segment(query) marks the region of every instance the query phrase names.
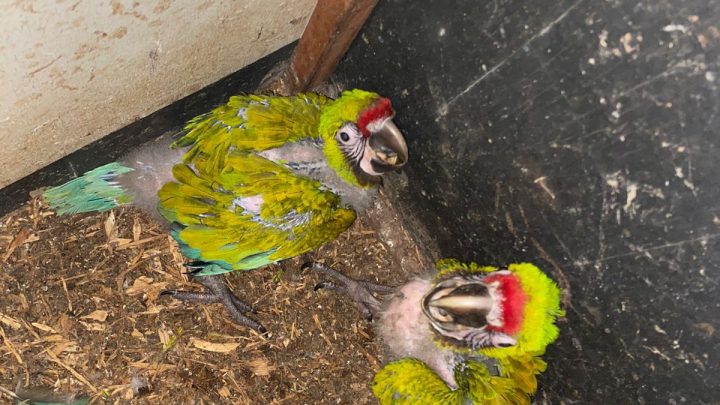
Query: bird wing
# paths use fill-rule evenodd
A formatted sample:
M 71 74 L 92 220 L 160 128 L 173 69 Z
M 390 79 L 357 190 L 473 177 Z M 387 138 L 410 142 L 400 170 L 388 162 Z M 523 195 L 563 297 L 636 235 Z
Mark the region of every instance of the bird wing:
M 546 370 L 547 364 L 541 357 L 533 355 L 529 353 L 525 353 L 497 359 L 500 372 L 500 378 L 504 378 L 512 381 L 512 394 L 519 398 L 526 398 L 527 403 L 529 403 L 529 397 L 536 392 L 538 383 L 537 376 Z
M 175 225 L 172 232 L 186 257 L 208 263 L 198 274 L 203 275 L 217 274 L 235 270 L 249 270 L 308 252 L 335 238 L 352 224 L 356 212 L 341 207 L 340 197 L 323 188 L 321 183 L 298 175 L 281 165 L 250 152 L 234 151 L 228 155 L 221 170 L 215 169 L 213 159 L 203 154 L 198 155 L 191 164 L 179 164 L 172 167 L 176 182 L 166 183 L 159 192 L 161 214 Z
M 545 368 L 545 363 L 539 358 L 528 356 L 527 358 L 503 359 L 500 365 L 503 371 L 500 376 L 492 376 L 484 363 L 473 359 L 468 359 L 455 366 L 455 378 L 458 388 L 452 388 L 437 375 L 435 371 L 420 360 L 409 358 L 402 359 L 386 364 L 373 378 L 372 389 L 381 405 L 396 404 L 482 404 L 501 405 L 530 404 L 530 397 L 537 388 L 536 375 Z
M 454 392 L 428 365 L 421 361 L 413 358 L 404 358 L 387 364 L 373 377 L 372 388 L 373 392 L 381 405 L 400 404 L 461 404 Z
M 227 103 L 193 119 L 186 124 L 182 136 L 173 143 L 173 147 L 190 147 L 184 158 L 185 163 L 191 162 L 201 153 L 211 157 L 215 168 L 223 167 L 225 158 L 231 150 L 252 151 L 261 151 L 277 147 L 286 143 L 310 137 L 317 137 L 321 108 L 332 100 L 324 96 L 312 93 L 307 93 L 289 97 L 250 95 L 240 95 L 232 97 Z

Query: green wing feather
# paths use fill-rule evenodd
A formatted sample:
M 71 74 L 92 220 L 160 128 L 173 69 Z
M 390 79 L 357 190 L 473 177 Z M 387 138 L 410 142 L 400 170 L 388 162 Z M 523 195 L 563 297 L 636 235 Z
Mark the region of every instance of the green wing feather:
M 322 187 L 321 183 L 297 175 L 283 166 L 253 153 L 236 150 L 226 156 L 222 170 L 216 170 L 215 160 L 204 154 L 196 155 L 192 165 L 178 164 L 172 169 L 176 182 L 165 184 L 160 191 L 160 211 L 167 220 L 180 224 L 180 228 L 173 235 L 189 258 L 214 264 L 197 274 L 203 275 L 216 274 L 233 270 L 249 270 L 308 252 L 335 238 L 355 220 L 355 211 L 342 208 L 340 198 Z M 257 211 L 245 209 L 240 202 L 248 198 L 254 198 L 263 202 Z
M 372 391 L 378 399 L 381 405 L 402 404 L 459 404 L 457 396 L 447 385 L 431 368 L 421 361 L 413 358 L 405 358 L 386 364 L 375 376 L 372 383 Z
M 528 355 L 511 359 L 507 358 L 502 360 L 500 364 L 502 371 L 500 376 L 492 376 L 483 362 L 469 359 L 455 366 L 455 379 L 458 385 L 456 389 L 450 387 L 428 366 L 418 359 L 406 358 L 386 364 L 375 376 L 372 383 L 372 390 L 382 405 L 399 404 L 446 404 L 450 405 L 477 404 L 505 405 L 530 404 L 530 397 L 537 388 L 536 375 L 545 369 L 545 363 L 539 358 Z
M 307 93 L 289 97 L 250 95 L 240 95 L 232 97 L 227 103 L 189 121 L 184 130 L 184 135 L 174 142 L 173 147 L 191 147 L 184 158 L 184 162 L 192 162 L 200 153 L 213 157 L 213 167 L 218 168 L 224 167 L 224 161 L 231 150 L 248 151 L 256 152 L 273 148 L 304 138 L 319 137 L 318 130 L 321 108 L 333 100 L 324 96 L 312 93 Z

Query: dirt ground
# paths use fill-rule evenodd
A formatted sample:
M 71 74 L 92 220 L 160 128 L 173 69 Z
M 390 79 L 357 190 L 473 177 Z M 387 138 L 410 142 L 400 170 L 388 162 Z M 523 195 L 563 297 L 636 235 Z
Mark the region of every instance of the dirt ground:
M 200 286 L 187 280 L 178 250 L 161 226 L 135 209 L 125 208 L 106 213 L 57 217 L 37 199 L 0 219 L 0 401 L 10 403 L 13 393 L 35 396 L 52 391 L 56 402 L 68 399 L 68 395 L 91 397 L 93 403 L 179 404 L 183 403 L 326 404 L 376 404 L 368 384 L 382 363 L 381 345 L 375 341 L 372 324 L 362 319 L 352 302 L 329 292 L 313 292 L 318 275 L 300 273 L 296 266 L 273 266 L 255 271 L 229 274 L 225 279 L 238 296 L 255 305 L 259 312 L 255 317 L 271 332 L 263 336 L 233 323 L 221 305 L 190 305 L 159 294 L 166 289 L 200 290 Z M 340 237 L 311 256 L 352 276 L 396 285 L 407 279 L 388 250 L 362 218 Z

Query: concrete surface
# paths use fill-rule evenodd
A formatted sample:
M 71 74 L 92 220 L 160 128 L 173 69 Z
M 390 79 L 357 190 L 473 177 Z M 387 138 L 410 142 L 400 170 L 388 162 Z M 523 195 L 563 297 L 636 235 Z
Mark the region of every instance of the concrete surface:
M 183 0 L 135 1 L 124 0 L 84 1 L 0 1 L 3 22 L 0 26 L 0 127 L 5 145 L 0 151 L 0 188 L 118 129 L 216 81 L 299 38 L 315 5 L 315 0 L 248 0 L 225 2 Z

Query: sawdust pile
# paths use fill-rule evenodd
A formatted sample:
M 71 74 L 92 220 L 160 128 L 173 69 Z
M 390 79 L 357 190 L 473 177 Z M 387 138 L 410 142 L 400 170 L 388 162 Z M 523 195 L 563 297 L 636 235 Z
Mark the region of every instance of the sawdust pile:
M 0 398 L 9 403 L 15 393 L 30 396 L 50 395 L 56 401 L 90 398 L 93 403 L 265 403 L 269 404 L 332 403 L 375 403 L 368 385 L 381 364 L 381 355 L 370 324 L 362 319 L 350 300 L 325 292 L 312 292 L 318 276 L 298 272 L 299 263 L 228 275 L 226 280 L 239 297 L 253 303 L 260 312 L 255 316 L 271 332 L 264 336 L 233 324 L 221 305 L 189 305 L 159 294 L 169 288 L 192 290 L 200 289 L 184 275 L 183 260 L 174 243 L 161 226 L 134 209 L 118 209 L 108 213 L 57 217 L 37 200 L 0 219 Z M 362 219 L 346 233 L 311 256 L 350 275 L 395 285 L 406 279 L 397 269 L 386 247 Z

